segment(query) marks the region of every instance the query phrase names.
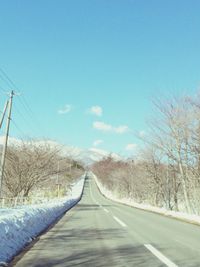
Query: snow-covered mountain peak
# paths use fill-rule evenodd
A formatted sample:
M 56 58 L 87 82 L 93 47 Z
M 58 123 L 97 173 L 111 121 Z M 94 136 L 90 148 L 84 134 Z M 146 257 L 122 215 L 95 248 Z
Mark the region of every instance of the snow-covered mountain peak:
M 33 143 L 39 146 L 41 146 L 47 144 L 52 148 L 59 148 L 62 154 L 62 155 L 67 156 L 83 163 L 88 166 L 96 162 L 101 160 L 106 157 L 110 156 L 115 160 L 122 160 L 123 158 L 117 154 L 116 153 L 112 153 L 104 150 L 92 147 L 92 148 L 87 149 L 83 149 L 76 147 L 64 145 L 57 142 L 53 140 L 34 140 L 22 141 L 19 139 L 13 137 L 9 137 L 9 141 L 8 144 L 12 146 L 18 146 L 22 144 L 22 142 L 24 143 L 28 143 L 32 144 Z M 5 136 L 0 136 L 0 145 L 3 145 Z

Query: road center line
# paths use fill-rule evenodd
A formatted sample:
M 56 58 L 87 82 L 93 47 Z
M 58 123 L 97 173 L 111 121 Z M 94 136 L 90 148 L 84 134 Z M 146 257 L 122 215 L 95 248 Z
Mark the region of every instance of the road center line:
M 112 217 L 123 227 L 127 227 L 127 225 L 118 218 L 114 216 Z
M 105 208 L 102 209 L 107 213 L 109 213 L 109 211 Z
M 162 262 L 165 264 L 167 265 L 165 266 L 172 267 L 179 267 L 175 264 L 165 256 L 159 251 L 156 248 L 149 244 L 144 244 L 145 247 L 153 254 Z

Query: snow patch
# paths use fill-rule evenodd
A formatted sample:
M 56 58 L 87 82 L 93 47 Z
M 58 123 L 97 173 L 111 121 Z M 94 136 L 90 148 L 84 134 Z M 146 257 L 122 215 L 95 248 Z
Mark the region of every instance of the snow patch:
M 49 202 L 49 203 L 26 206 L 19 208 L 13 209 L 9 209 L 8 213 L 5 212 L 5 208 L 2 213 L 0 208 L 0 262 L 6 262 L 10 261 L 13 257 L 37 236 L 49 226 L 58 218 L 65 212 L 75 205 L 80 199 L 82 195 L 85 178 L 85 174 L 72 188 L 71 194 L 69 196 L 58 199 L 55 203 L 55 200 Z
M 191 223 L 200 225 L 200 216 L 192 214 L 184 213 L 186 212 L 181 212 L 171 211 L 164 208 L 155 207 L 147 204 L 142 204 L 136 203 L 133 199 L 127 198 L 122 198 L 120 199 L 113 194 L 114 193 L 110 191 L 103 186 L 94 173 L 90 173 L 90 177 L 91 175 L 94 179 L 101 193 L 106 197 L 116 202 L 130 206 L 136 208 L 143 210 L 152 212 L 169 217 L 170 217 L 181 220 Z

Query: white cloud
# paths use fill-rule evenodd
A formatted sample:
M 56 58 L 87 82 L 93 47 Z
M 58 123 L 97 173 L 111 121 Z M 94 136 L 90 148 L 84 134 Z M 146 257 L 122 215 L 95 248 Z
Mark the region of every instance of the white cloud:
M 104 123 L 104 122 L 97 121 L 93 123 L 93 128 L 106 132 L 113 132 L 119 134 L 123 134 L 129 131 L 129 127 L 125 125 L 120 125 L 122 126 L 115 127 L 109 124 Z
M 58 114 L 64 114 L 68 113 L 72 110 L 72 106 L 67 104 L 67 105 L 64 106 L 64 108 L 58 110 Z
M 103 140 L 95 140 L 93 144 L 93 146 L 97 147 L 98 146 L 103 143 Z
M 128 126 L 124 125 L 125 126 L 121 126 L 114 128 L 114 130 L 115 132 L 121 134 L 128 132 L 129 130 Z
M 97 116 L 102 116 L 103 112 L 103 111 L 102 107 L 98 106 L 92 106 L 88 111 L 88 112 Z
M 97 121 L 93 123 L 93 128 L 98 129 L 96 130 L 106 131 L 107 132 L 112 131 L 112 126 L 103 122 Z
M 130 143 L 129 145 L 128 143 L 125 149 L 128 151 L 133 151 L 137 148 L 137 144 Z

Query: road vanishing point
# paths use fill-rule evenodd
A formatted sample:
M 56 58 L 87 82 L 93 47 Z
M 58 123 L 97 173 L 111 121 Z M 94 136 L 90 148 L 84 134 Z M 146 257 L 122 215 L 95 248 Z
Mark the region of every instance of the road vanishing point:
M 93 179 L 87 178 L 86 180 L 82 199 L 76 206 L 69 211 L 51 228 L 28 247 L 18 256 L 14 260 L 9 266 L 26 267 L 65 267 L 69 266 L 98 267 L 102 266 L 115 267 L 121 266 L 156 267 L 174 267 L 178 266 L 183 267 L 200 267 L 200 227 L 171 218 L 119 204 L 105 198 L 99 191 Z

